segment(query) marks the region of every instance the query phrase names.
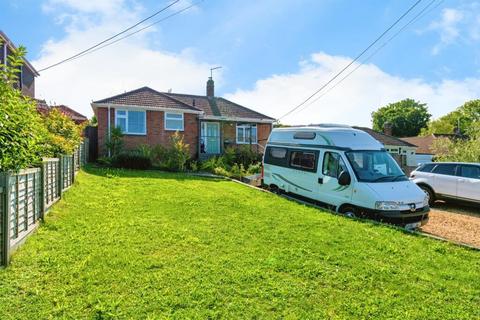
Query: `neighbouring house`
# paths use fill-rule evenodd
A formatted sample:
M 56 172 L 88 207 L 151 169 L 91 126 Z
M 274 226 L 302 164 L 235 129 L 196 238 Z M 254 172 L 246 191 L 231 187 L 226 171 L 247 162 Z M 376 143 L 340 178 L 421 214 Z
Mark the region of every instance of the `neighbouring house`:
M 52 109 L 56 109 L 60 111 L 62 113 L 67 116 L 71 119 L 78 125 L 82 124 L 88 121 L 88 118 L 80 113 L 65 105 L 55 105 L 50 107 Z
M 56 105 L 50 106 L 47 104 L 45 100 L 35 99 L 36 104 L 38 112 L 44 115 L 47 115 L 50 111 L 55 109 L 59 111 L 63 114 L 70 118 L 72 120 L 78 125 L 82 124 L 88 121 L 87 117 L 83 115 L 69 107 L 64 105 Z
M 404 171 L 408 173 L 412 170 L 417 166 L 416 153 L 417 146 L 413 144 L 396 137 L 392 136 L 391 127 L 387 124 L 384 129 L 384 132 L 379 132 L 369 128 L 363 127 L 353 127 L 368 133 L 375 139 L 384 145 L 386 150 L 391 154 L 400 165 Z
M 39 74 L 31 64 L 24 58 L 24 63 L 21 67 L 20 71 L 19 80 L 17 84 L 16 83 L 16 88 L 20 89 L 23 95 L 35 98 L 35 77 L 39 76 Z M 16 48 L 12 41 L 0 30 L 0 63 L 4 64 L 8 63 L 8 57 Z
M 221 97 L 215 97 L 214 92 L 214 82 L 210 76 L 207 82 L 206 96 L 198 95 L 160 92 L 148 87 L 144 87 L 101 100 L 96 101 L 91 104 L 98 121 L 98 141 L 99 155 L 109 155 L 105 145 L 112 127 L 119 127 L 123 133 L 124 146 L 128 149 L 133 149 L 142 144 L 168 146 L 171 136 L 177 131 L 183 134 L 185 142 L 190 145 L 190 152 L 192 157 L 203 159 L 216 155 L 222 154 L 226 148 L 247 145 L 258 153 L 263 153 L 265 145 L 273 125 L 274 119 Z
M 416 154 L 416 159 L 417 165 L 421 165 L 420 164 L 434 161 L 435 153 L 433 148 L 434 143 L 440 139 L 464 139 L 465 137 L 459 134 L 430 134 L 432 135 L 423 136 L 409 137 L 401 138 L 402 140 L 407 142 L 418 146 Z

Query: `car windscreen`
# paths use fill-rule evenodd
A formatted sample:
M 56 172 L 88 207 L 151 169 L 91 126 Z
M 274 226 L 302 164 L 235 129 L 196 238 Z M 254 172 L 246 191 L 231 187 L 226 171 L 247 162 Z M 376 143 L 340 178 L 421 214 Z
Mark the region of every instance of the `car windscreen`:
M 353 169 L 358 180 L 362 182 L 382 182 L 405 181 L 408 179 L 400 168 L 397 163 L 387 151 L 373 151 L 369 150 L 367 151 L 350 151 L 346 153 L 348 159 Z

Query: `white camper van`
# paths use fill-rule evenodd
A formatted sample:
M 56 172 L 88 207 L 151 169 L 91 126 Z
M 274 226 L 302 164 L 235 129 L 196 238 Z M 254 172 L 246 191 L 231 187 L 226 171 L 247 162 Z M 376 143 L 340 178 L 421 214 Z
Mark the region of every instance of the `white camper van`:
M 272 189 L 293 194 L 313 200 L 345 215 L 360 217 L 364 216 L 412 228 L 425 224 L 428 220 L 429 209 L 427 196 L 418 186 L 407 178 L 396 162 L 380 143 L 365 132 L 341 125 L 321 125 L 313 127 L 295 127 L 273 129 L 264 152 L 263 183 Z

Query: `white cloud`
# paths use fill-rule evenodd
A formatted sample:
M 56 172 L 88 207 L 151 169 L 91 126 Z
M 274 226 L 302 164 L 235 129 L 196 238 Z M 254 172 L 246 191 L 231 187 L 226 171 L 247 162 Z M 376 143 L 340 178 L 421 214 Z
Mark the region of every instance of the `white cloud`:
M 329 123 L 338 123 L 367 126 L 371 126 L 371 113 L 380 107 L 392 102 L 407 98 L 412 98 L 428 104 L 429 110 L 435 118 L 443 115 L 459 106 L 467 100 L 480 97 L 480 79 L 466 79 L 459 81 L 447 80 L 437 83 L 428 83 L 421 79 L 406 79 L 389 74 L 372 64 L 368 64 L 361 67 L 342 83 L 329 92 L 322 98 L 302 111 L 281 119 L 283 123 L 294 124 Z M 226 97 L 247 106 L 256 106 L 257 110 L 273 117 L 278 118 L 303 101 L 351 60 L 347 57 L 333 56 L 323 53 L 318 53 L 311 56 L 309 60 L 301 62 L 298 73 L 273 75 L 268 78 L 257 81 L 253 90 L 239 90 Z
M 437 55 L 446 47 L 457 42 L 468 43 L 476 42 L 480 40 L 480 3 L 474 2 L 467 5 L 463 5 L 457 8 L 444 8 L 439 19 L 431 22 L 427 30 L 438 32 L 440 39 L 438 43 L 432 48 L 432 54 Z
M 149 86 L 155 89 L 165 91 L 171 88 L 175 92 L 187 92 L 203 94 L 210 66 L 216 64 L 196 60 L 192 48 L 186 48 L 180 52 L 161 51 L 150 46 L 150 36 L 161 34 L 161 25 L 153 35 L 153 29 L 145 33 L 141 33 L 79 59 L 45 71 L 36 80 L 36 98 L 43 98 L 52 103 L 65 104 L 86 115 L 92 116 L 90 101 L 96 100 L 144 86 Z M 144 16 L 143 9 L 136 4 L 120 0 L 89 1 L 79 0 L 48 0 L 43 8 L 56 17 L 65 31 L 65 36 L 60 39 L 51 39 L 44 43 L 40 56 L 33 64 L 39 69 L 64 59 L 100 41 L 137 22 Z M 177 9 L 183 8 L 186 2 L 176 4 Z M 173 19 L 186 19 L 182 14 Z M 216 77 L 221 81 L 221 72 Z

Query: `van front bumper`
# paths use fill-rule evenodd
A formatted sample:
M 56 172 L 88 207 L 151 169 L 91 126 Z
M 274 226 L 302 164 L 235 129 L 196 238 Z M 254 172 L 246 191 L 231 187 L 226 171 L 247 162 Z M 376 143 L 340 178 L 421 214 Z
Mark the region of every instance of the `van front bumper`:
M 391 211 L 383 210 L 368 209 L 364 209 L 364 213 L 370 218 L 384 222 L 401 226 L 404 226 L 408 224 L 420 222 L 422 226 L 428 222 L 430 209 L 427 205 L 426 207 L 420 208 L 413 212 L 409 210 L 401 211 L 395 210 Z

